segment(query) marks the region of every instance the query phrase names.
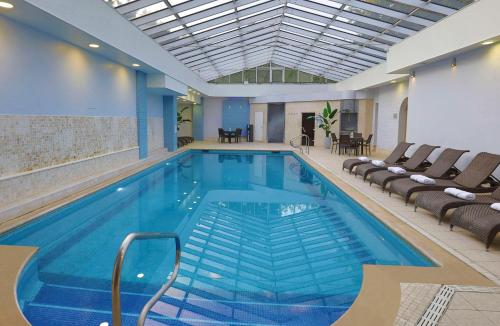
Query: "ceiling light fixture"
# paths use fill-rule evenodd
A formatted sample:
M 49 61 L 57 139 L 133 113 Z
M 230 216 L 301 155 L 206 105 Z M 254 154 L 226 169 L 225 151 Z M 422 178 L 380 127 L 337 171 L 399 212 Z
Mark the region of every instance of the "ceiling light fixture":
M 134 67 L 140 67 L 140 64 L 134 63 L 131 65 Z
M 0 1 L 0 8 L 9 9 L 15 8 L 14 7 L 14 5 L 8 2 L 2 1 Z
M 456 58 L 453 58 L 451 65 L 452 70 L 453 69 L 457 67 L 457 63 Z
M 485 41 L 480 44 L 484 45 L 489 45 L 494 43 L 494 41 L 492 40 L 487 40 L 489 41 Z
M 98 48 L 101 46 L 99 44 L 91 43 L 88 45 L 90 48 Z
M 412 79 L 415 79 L 416 78 L 416 74 L 414 70 L 412 71 L 411 71 L 410 75 Z

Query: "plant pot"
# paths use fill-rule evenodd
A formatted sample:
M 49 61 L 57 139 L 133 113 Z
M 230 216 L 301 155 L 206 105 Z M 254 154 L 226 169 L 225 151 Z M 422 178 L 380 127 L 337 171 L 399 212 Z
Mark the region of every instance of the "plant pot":
M 331 138 L 329 137 L 325 137 L 324 140 L 324 146 L 326 149 L 330 149 L 331 147 Z

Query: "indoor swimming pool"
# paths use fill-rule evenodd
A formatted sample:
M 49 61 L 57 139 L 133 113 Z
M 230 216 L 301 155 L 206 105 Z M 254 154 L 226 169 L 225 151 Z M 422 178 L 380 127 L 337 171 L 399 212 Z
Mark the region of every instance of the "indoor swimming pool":
M 433 266 L 433 262 L 390 230 L 334 185 L 291 152 L 223 151 L 190 150 L 56 210 L 0 236 L 0 244 L 39 246 L 39 251 L 24 271 L 18 287 L 18 300 L 24 314 L 33 325 L 111 325 L 111 279 L 116 253 L 126 235 L 132 232 L 175 232 L 180 236 L 182 249 L 180 272 L 173 286 L 149 314 L 146 325 L 330 325 L 346 312 L 354 301 L 361 287 L 363 264 Z M 175 246 L 171 239 L 134 241 L 127 254 L 122 275 L 122 318 L 124 325 L 135 325 L 141 308 L 162 285 L 173 270 Z

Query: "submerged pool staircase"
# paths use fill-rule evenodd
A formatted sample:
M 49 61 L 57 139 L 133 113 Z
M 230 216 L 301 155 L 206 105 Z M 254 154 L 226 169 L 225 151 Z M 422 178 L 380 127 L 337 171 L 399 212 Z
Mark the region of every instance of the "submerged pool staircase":
M 363 246 L 353 231 L 339 217 L 334 209 L 318 205 L 290 207 L 267 203 L 248 203 L 244 206 L 229 202 L 213 202 L 204 210 L 183 246 L 179 276 L 168 291 L 152 308 L 146 320 L 147 325 L 328 325 L 346 311 L 357 295 L 356 278 L 362 275 L 352 275 L 358 264 L 373 263 L 373 258 L 367 248 Z M 68 286 L 62 282 L 55 284 L 54 278 L 46 277 L 47 281 L 33 300 L 25 303 L 25 314 L 34 326 L 59 326 L 101 325 L 106 322 L 112 325 L 112 297 L 110 289 L 96 283 L 93 289 L 87 279 L 82 287 Z M 151 294 L 134 292 L 127 289 L 121 293 L 122 325 L 136 325 L 141 309 L 151 298 Z M 303 318 L 314 315 L 314 320 Z

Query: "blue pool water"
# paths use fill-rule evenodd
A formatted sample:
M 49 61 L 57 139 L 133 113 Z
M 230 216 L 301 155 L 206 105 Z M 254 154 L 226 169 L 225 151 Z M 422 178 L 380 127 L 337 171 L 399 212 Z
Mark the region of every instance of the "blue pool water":
M 98 325 L 103 322 L 111 322 L 111 300 L 110 283 L 115 255 L 122 240 L 129 232 L 175 232 L 180 235 L 182 244 L 181 271 L 174 285 L 149 314 L 148 325 L 329 325 L 336 320 L 351 306 L 360 289 L 363 264 L 433 266 L 432 262 L 398 237 L 346 195 L 292 153 L 189 151 L 55 211 L 0 237 L 0 244 L 35 245 L 41 249 L 24 272 L 18 288 L 19 302 L 27 319 L 34 325 Z M 122 277 L 122 304 L 124 325 L 135 325 L 138 313 L 149 298 L 165 282 L 172 270 L 174 254 L 173 240 L 145 240 L 134 242 L 127 254 Z

